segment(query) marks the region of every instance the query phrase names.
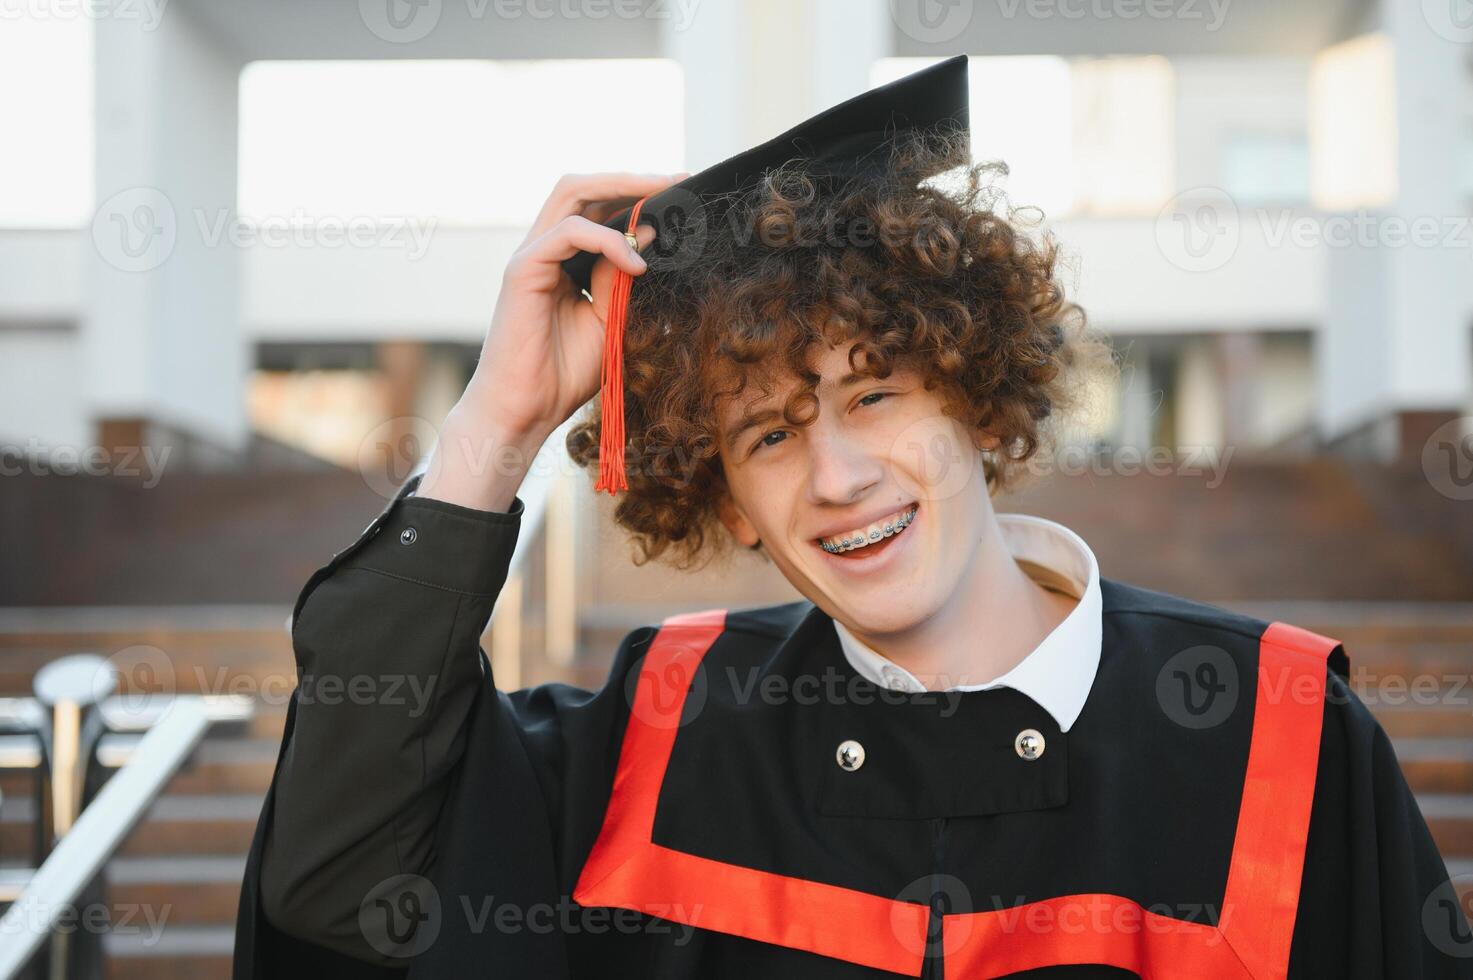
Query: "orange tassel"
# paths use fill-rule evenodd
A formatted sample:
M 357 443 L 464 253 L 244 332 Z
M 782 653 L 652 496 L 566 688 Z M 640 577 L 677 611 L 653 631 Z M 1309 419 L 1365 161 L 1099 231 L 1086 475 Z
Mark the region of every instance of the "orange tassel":
M 599 478 L 594 487 L 595 492 L 606 491 L 611 495 L 628 488 L 625 461 L 625 429 L 623 387 L 623 343 L 628 305 L 634 276 L 620 268 L 616 268 L 607 317 L 601 379 L 601 425 L 599 455 Z M 629 216 L 626 234 L 633 235 L 637 226 L 639 214 L 648 196 L 635 203 Z

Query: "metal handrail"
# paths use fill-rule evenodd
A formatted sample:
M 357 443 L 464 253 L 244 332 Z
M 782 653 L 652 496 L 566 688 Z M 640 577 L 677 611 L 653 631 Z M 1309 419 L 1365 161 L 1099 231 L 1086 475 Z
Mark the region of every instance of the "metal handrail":
M 222 698 L 182 695 L 171 698 L 156 722 L 139 740 L 126 765 L 108 780 L 24 887 L 14 904 L 0 917 L 0 980 L 13 980 L 20 975 L 76 899 L 98 875 L 204 735 L 213 720 L 237 716 L 239 709 L 231 695 Z

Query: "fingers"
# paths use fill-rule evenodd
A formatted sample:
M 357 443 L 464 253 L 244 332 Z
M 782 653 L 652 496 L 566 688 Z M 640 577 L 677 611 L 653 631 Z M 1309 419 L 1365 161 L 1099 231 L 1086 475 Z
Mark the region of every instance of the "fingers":
M 686 177 L 688 173 L 664 174 L 609 172 L 586 174 L 567 174 L 560 178 L 534 221 L 527 237 L 528 241 L 543 235 L 561 221 L 571 216 L 588 216 L 597 224 L 640 198 L 657 192 Z
M 581 250 L 601 254 L 617 267 L 635 275 L 642 274 L 647 264 L 630 245 L 622 233 L 594 222 L 580 215 L 572 215 L 560 220 L 546 233 L 529 244 L 520 254 L 520 258 L 536 264 L 553 266 L 552 275 L 556 276 L 558 264 Z M 643 247 L 655 238 L 654 228 L 642 224 L 637 230 L 636 237 Z

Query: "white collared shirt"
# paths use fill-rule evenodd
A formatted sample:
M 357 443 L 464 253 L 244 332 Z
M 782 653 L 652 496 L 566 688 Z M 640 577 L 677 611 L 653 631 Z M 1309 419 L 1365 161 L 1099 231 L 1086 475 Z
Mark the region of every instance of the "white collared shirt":
M 1095 555 L 1079 535 L 1059 523 L 1029 515 L 1000 513 L 995 515 L 1006 547 L 1030 578 L 1046 587 L 1065 592 L 1079 599 L 1074 609 L 1018 665 L 988 683 L 952 686 L 945 690 L 967 691 L 1009 687 L 1030 697 L 1051 714 L 1061 730 L 1067 732 L 1080 715 L 1097 673 L 1102 643 L 1102 607 L 1098 565 Z M 906 669 L 859 641 L 841 622 L 833 622 L 846 658 L 858 673 L 879 686 L 901 691 L 924 692 L 925 685 Z

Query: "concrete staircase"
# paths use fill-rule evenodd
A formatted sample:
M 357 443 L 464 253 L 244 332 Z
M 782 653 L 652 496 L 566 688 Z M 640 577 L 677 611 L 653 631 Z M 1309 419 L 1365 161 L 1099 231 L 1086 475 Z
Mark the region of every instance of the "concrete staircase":
M 29 695 L 31 675 L 43 662 L 70 652 L 89 651 L 111 657 L 126 679 L 147 679 L 146 687 L 185 693 L 259 693 L 257 714 L 249 723 L 214 727 L 144 817 L 107 869 L 108 903 L 113 926 L 104 937 L 109 977 L 121 980 L 228 977 L 235 915 L 246 854 L 277 755 L 285 714 L 285 700 L 295 682 L 294 664 L 284 624 L 289 608 L 247 607 L 232 609 L 109 609 L 4 611 L 0 621 L 0 695 Z M 34 804 L 29 777 L 7 772 L 0 776 L 0 865 L 27 864 Z M 161 663 L 173 668 L 160 676 Z

